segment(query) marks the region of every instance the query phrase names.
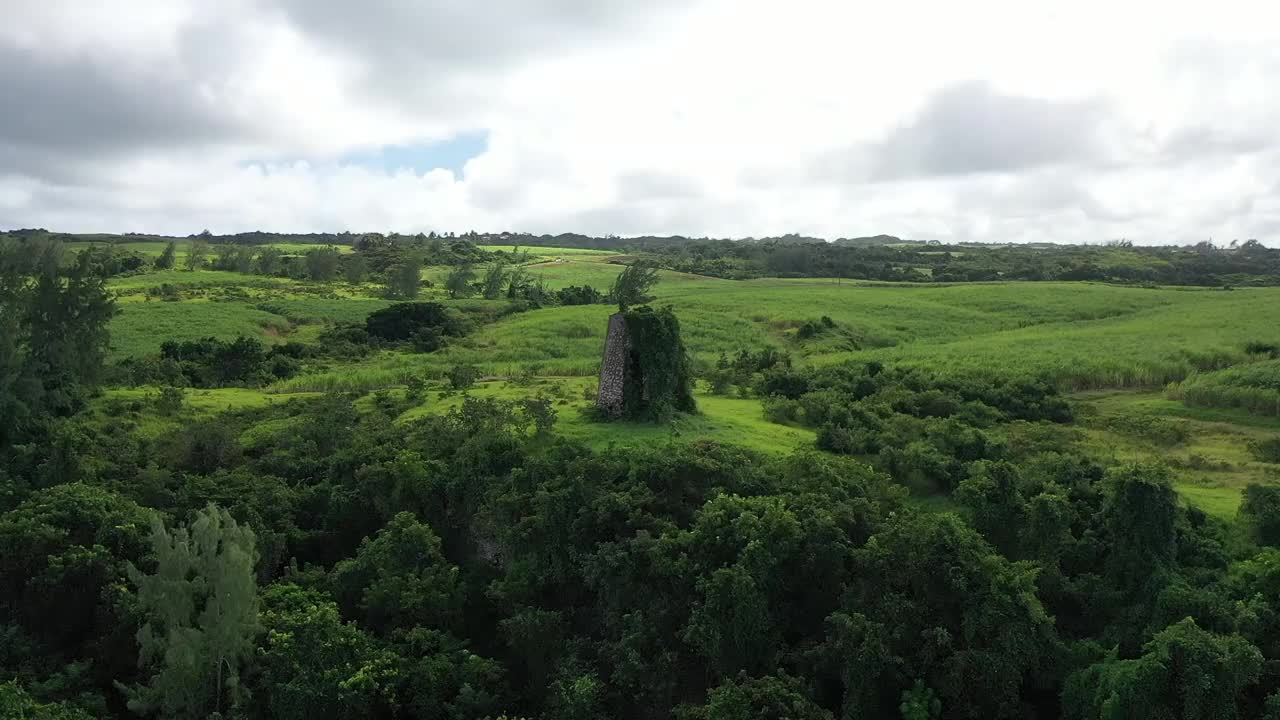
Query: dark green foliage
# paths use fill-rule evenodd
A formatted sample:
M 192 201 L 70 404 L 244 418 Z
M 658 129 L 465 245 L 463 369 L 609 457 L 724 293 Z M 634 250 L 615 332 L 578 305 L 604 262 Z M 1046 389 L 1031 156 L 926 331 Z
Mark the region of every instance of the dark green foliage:
M 1280 464 L 1280 436 L 1251 441 L 1248 446 L 1250 451 L 1257 460 L 1268 463 Z
M 598 304 L 607 302 L 606 296 L 591 286 L 570 286 L 556 291 L 556 297 L 559 303 L 566 306 Z
M 421 256 L 416 253 L 406 253 L 393 265 L 386 269 L 386 285 L 388 297 L 411 300 L 417 297 L 422 283 L 421 274 L 423 263 Z
M 829 316 L 822 316 L 822 319 L 816 321 L 812 320 L 805 321 L 801 326 L 796 329 L 795 337 L 799 340 L 807 340 L 819 336 L 836 327 L 835 323 Z
M 1240 510 L 1240 514 L 1256 543 L 1263 546 L 1280 547 L 1280 486 L 1251 484 L 1246 487 Z
M 1241 637 L 1216 635 L 1199 628 L 1192 618 L 1187 618 L 1161 631 L 1146 645 L 1140 659 L 1123 660 L 1112 657 L 1073 676 L 1068 680 L 1063 697 L 1064 716 L 1072 720 L 1105 720 L 1142 717 L 1157 720 L 1232 720 L 1240 717 L 1240 693 L 1260 676 L 1264 659 L 1258 649 Z
M 471 266 L 464 264 L 452 270 L 446 277 L 444 286 L 451 298 L 466 298 L 474 294 L 476 289 L 472 284 L 475 277 L 475 273 Z
M 440 335 L 457 336 L 464 334 L 464 328 L 460 320 L 441 304 L 426 302 L 399 303 L 372 313 L 366 318 L 365 329 L 368 336 L 388 341 L 408 341 L 424 333 Z
M 107 324 L 117 310 L 103 283 L 102 278 L 92 274 L 87 257 L 82 256 L 68 268 L 58 268 L 59 248 L 51 245 L 44 256 L 33 258 L 25 254 L 25 248 L 0 246 L 0 451 L 14 443 L 41 435 L 42 419 L 51 416 L 67 416 L 79 411 L 102 378 L 103 362 L 108 345 Z
M 157 270 L 165 270 L 174 268 L 176 257 L 176 243 L 171 241 L 166 244 L 164 249 L 155 261 L 154 266 Z
M 0 683 L 0 716 L 9 720 L 94 720 L 93 714 L 65 702 L 51 703 L 38 703 L 15 681 Z
M 534 428 L 535 433 L 540 436 L 548 435 L 552 430 L 556 422 L 558 413 L 551 399 L 544 396 L 540 396 L 532 398 L 526 398 L 520 401 L 519 406 L 523 416 Z
M 13 510 L 0 516 L 0 616 L 18 625 L 47 652 L 66 661 L 113 653 L 118 649 L 109 646 L 114 638 L 113 624 L 128 621 L 128 611 L 118 591 L 126 576 L 126 563 L 140 560 L 146 548 L 146 534 L 154 513 L 115 493 L 78 482 L 38 491 Z
M 848 711 L 896 708 L 902 692 L 919 678 L 938 693 L 943 706 L 958 717 L 1018 717 L 1022 694 L 1033 673 L 1051 662 L 1057 643 L 1053 622 L 1035 593 L 1035 566 L 1007 561 L 953 515 L 908 515 L 891 523 L 855 554 L 860 581 L 846 595 L 841 608 L 828 618 L 827 643 L 823 651 L 845 689 L 844 706 Z
M 447 374 L 451 387 L 456 390 L 466 390 L 472 387 L 482 374 L 479 368 L 468 365 L 455 365 L 450 368 Z
M 274 276 L 280 274 L 283 269 L 283 252 L 277 248 L 266 247 L 257 252 L 255 259 L 255 269 L 258 274 L 270 276 Z
M 932 720 L 940 715 L 942 704 L 933 691 L 925 685 L 923 681 L 917 680 L 911 688 L 903 691 L 901 703 L 899 709 L 903 720 Z
M 628 381 L 624 389 L 624 417 L 635 419 L 664 419 L 674 412 L 696 413 L 696 404 L 693 398 L 690 362 L 680 335 L 679 322 L 671 308 L 665 307 L 656 311 L 646 305 L 627 312 L 625 317 L 630 343 Z
M 770 347 L 765 347 L 753 352 L 747 349 L 740 350 L 732 360 L 723 354 L 718 359 L 714 366 L 703 373 L 713 394 L 725 394 L 733 384 L 738 386 L 741 392 L 747 393 L 753 384 L 760 384 L 768 382 L 761 374 L 777 369 L 785 373 L 791 366 L 791 358 L 789 354 Z M 787 392 L 765 392 L 765 396 L 774 395 L 787 395 Z
M 80 251 L 77 255 L 77 262 L 85 264 L 87 272 L 91 275 L 103 278 L 134 273 L 144 269 L 147 264 L 146 258 L 141 254 L 129 251 L 110 245 L 95 245 Z
M 341 257 L 338 250 L 333 247 L 308 250 L 304 256 L 308 278 L 314 281 L 325 282 L 333 280 L 340 269 Z
M 166 386 L 161 388 L 159 395 L 156 400 L 156 409 L 159 414 L 166 416 L 171 416 L 176 414 L 181 411 L 184 403 L 184 392 L 182 388 L 170 386 Z
M 211 265 L 212 269 L 217 270 L 247 273 L 252 271 L 254 264 L 254 251 L 252 247 L 229 245 L 218 245 L 213 248 L 215 257 Z
M 384 635 L 398 629 L 422 627 L 438 630 L 451 629 L 457 621 L 463 598 L 458 583 L 459 569 L 447 562 L 441 552 L 441 539 L 425 524 L 418 522 L 410 512 L 398 513 L 372 540 L 365 539 L 354 558 L 336 564 L 332 576 L 334 594 L 345 614 L 352 618 L 359 618 L 364 626 Z
M 813 702 L 800 679 L 783 674 L 755 678 L 744 675 L 736 680 L 729 680 L 710 691 L 706 704 L 700 707 L 684 709 L 678 716 L 681 720 L 744 720 L 748 718 L 763 720 L 831 720 L 834 716 Z
M 877 465 L 908 486 L 924 493 L 953 490 L 970 474 L 969 465 L 977 461 L 1003 459 L 1007 450 L 987 429 L 1014 420 L 1064 422 L 1071 420 L 1070 407 L 1051 384 L 1036 380 L 981 377 L 940 376 L 913 369 L 885 369 L 877 363 L 855 364 L 797 371 L 790 370 L 783 357 L 771 362 L 755 382 L 767 417 L 776 422 L 797 422 L 817 429 L 817 447 L 833 452 L 872 457 Z
M 506 283 L 507 272 L 505 266 L 502 262 L 494 262 L 487 268 L 482 282 L 481 295 L 486 299 L 495 299 L 499 298 Z
M 1132 465 L 1109 471 L 1107 478 L 1107 496 L 1103 509 L 1105 524 L 1110 533 L 1110 550 L 1107 565 L 1108 575 L 1115 586 L 1126 591 L 1139 592 L 1150 588 L 1148 581 L 1160 581 L 1174 563 L 1176 548 L 1175 526 L 1178 512 L 1177 499 L 1170 482 L 1169 471 L 1162 466 Z
M 1246 343 L 1245 348 L 1246 353 L 1258 355 L 1266 355 L 1272 357 L 1280 357 L 1280 344 L 1272 342 L 1259 341 L 1255 340 Z
M 186 270 L 191 271 L 197 270 L 203 268 L 207 261 L 207 257 L 210 250 L 209 243 L 207 239 L 203 237 L 196 237 L 191 240 L 187 248 L 184 264 Z
M 299 363 L 288 346 L 277 346 L 267 350 L 259 340 L 242 336 L 232 341 L 223 341 L 211 337 L 196 341 L 180 342 L 168 341 L 161 345 L 160 360 L 174 362 L 188 385 L 196 387 L 258 386 L 289 377 L 298 371 Z
M 358 285 L 364 282 L 368 273 L 368 264 L 367 260 L 363 255 L 357 254 L 353 254 L 342 258 L 341 267 L 344 278 L 349 284 Z
M 389 665 L 394 656 L 382 649 L 353 623 L 344 623 L 339 616 L 337 606 L 327 595 L 288 584 L 272 586 L 263 593 L 261 618 L 264 634 L 258 653 L 252 691 L 257 711 L 252 716 L 285 720 L 340 720 L 351 717 L 372 717 L 385 702 L 383 685 L 389 680 Z

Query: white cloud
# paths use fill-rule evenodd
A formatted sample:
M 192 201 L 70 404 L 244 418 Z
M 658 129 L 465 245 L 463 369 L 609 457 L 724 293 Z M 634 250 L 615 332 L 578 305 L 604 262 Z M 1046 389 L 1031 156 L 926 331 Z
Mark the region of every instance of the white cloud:
M 753 236 L 795 231 L 832 237 L 880 233 L 938 239 L 1177 242 L 1255 237 L 1275 244 L 1280 226 L 1280 96 L 1280 11 L 1260 3 L 1083 2 L 849 3 L 832 0 L 702 0 L 652 3 L 569 0 L 349 4 L 292 0 L 141 0 L 97 4 L 60 0 L 0 0 L 0 93 L 15 110 L 0 114 L 0 226 L 119 231 L 356 230 L 515 230 Z M 468 131 L 488 133 L 489 147 L 456 177 L 446 170 L 392 173 L 342 162 L 352 151 L 444 140 Z

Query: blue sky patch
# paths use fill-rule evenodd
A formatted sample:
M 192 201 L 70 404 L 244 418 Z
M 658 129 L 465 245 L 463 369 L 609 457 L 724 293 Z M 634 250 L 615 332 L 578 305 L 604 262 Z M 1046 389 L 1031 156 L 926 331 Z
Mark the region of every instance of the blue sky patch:
M 488 134 L 485 130 L 460 134 L 444 141 L 409 145 L 390 145 L 379 148 L 347 154 L 340 160 L 345 164 L 356 164 L 390 173 L 407 168 L 418 174 L 422 174 L 438 168 L 451 170 L 456 177 L 461 177 L 463 167 L 468 160 L 481 154 L 487 149 Z

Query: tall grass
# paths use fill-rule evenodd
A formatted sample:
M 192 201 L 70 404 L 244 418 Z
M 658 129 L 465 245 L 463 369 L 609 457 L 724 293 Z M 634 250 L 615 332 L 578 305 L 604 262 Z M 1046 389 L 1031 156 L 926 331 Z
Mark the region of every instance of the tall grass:
M 1180 400 L 1189 406 L 1224 408 L 1240 408 L 1259 415 L 1280 416 L 1280 360 L 1270 360 L 1231 368 L 1215 372 L 1192 375 L 1183 382 L 1170 387 L 1168 393 L 1171 398 Z

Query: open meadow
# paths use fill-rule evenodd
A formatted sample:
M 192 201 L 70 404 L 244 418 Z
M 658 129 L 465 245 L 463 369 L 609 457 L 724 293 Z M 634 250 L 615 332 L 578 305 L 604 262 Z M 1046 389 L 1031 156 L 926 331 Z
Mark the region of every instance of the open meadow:
M 1259 362 L 1250 345 L 1280 343 L 1280 288 L 1154 288 L 1092 283 L 980 283 L 922 285 L 815 278 L 732 280 L 662 270 L 653 291 L 654 304 L 673 307 L 694 365 L 705 368 L 742 350 L 778 349 L 797 366 L 832 366 L 852 361 L 996 376 L 1043 375 L 1076 394 L 1090 449 L 1112 458 L 1161 458 L 1172 464 L 1183 497 L 1224 518 L 1232 517 L 1246 483 L 1276 481 L 1275 467 L 1248 459 L 1247 442 L 1280 427 L 1268 418 L 1278 411 L 1273 362 Z M 583 420 L 600 363 L 609 305 L 552 306 L 504 315 L 505 300 L 455 299 L 443 288 L 449 267 L 427 266 L 419 300 L 438 302 L 482 318 L 473 332 L 430 354 L 388 348 L 348 360 L 315 362 L 289 378 L 234 392 L 227 405 L 310 393 L 399 391 L 419 377 L 438 392 L 446 389 L 451 367 L 477 367 L 480 378 L 472 394 L 510 398 L 548 392 L 556 399 L 562 434 L 595 445 L 649 443 L 674 437 L 730 442 L 773 453 L 813 445 L 811 430 L 765 422 L 758 400 L 698 393 L 701 414 L 668 426 L 600 424 Z M 120 311 L 111 324 L 111 357 L 121 359 L 154 353 L 167 340 L 256 338 L 268 345 L 314 341 L 328 326 L 357 322 L 392 303 L 374 283 L 316 282 L 207 270 L 163 270 L 112 279 Z M 624 266 L 614 252 L 540 246 L 521 256 L 522 270 L 552 291 L 575 286 L 609 287 Z M 1186 428 L 1188 440 L 1169 446 L 1143 439 L 1141 429 L 1153 414 Z M 458 402 L 457 395 L 446 401 L 427 400 L 404 412 L 406 417 L 445 411 Z M 1206 420 L 1195 413 L 1204 406 L 1242 409 Z M 800 329 L 825 317 L 832 325 L 823 332 L 806 338 Z M 157 243 L 130 243 L 153 255 Z M 484 250 L 512 252 L 512 247 L 484 246 Z

